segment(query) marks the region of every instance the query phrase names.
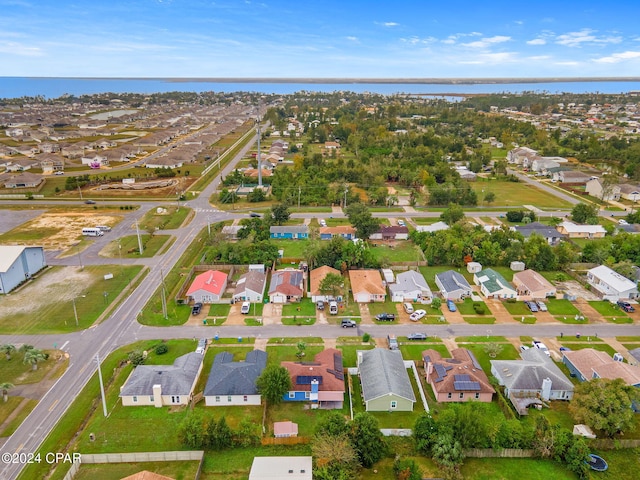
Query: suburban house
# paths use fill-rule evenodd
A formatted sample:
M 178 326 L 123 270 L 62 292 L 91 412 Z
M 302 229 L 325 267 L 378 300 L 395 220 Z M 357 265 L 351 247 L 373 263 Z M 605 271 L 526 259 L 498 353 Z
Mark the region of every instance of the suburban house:
M 607 232 L 602 225 L 587 225 L 577 224 L 567 221 L 563 221 L 557 227 L 558 231 L 570 238 L 603 238 Z
M 356 238 L 356 231 L 354 227 L 345 225 L 340 226 L 328 227 L 320 227 L 318 231 L 320 236 L 320 240 L 329 240 L 334 237 L 340 236 L 348 240 L 352 240 Z
M 544 174 L 551 168 L 555 168 L 560 166 L 559 162 L 551 158 L 540 157 L 534 159 L 531 163 L 531 170 L 535 172 L 539 172 Z
M 408 227 L 404 226 L 386 226 L 382 225 L 378 231 L 370 235 L 370 240 L 407 240 L 409 233 Z
M 636 185 L 626 184 L 620 184 L 618 186 L 620 190 L 620 196 L 621 198 L 635 202 L 640 200 L 640 187 Z
M 599 295 L 601 297 L 612 302 L 616 302 L 622 298 L 627 299 L 637 298 L 639 295 L 637 286 L 637 282 L 631 280 L 623 276 L 606 266 L 601 265 L 587 271 L 587 281 Z
M 585 184 L 592 178 L 591 176 L 581 172 L 572 170 L 562 170 L 553 174 L 552 178 L 557 181 L 561 183 L 572 184 L 578 185 Z
M 520 165 L 527 168 L 530 166 L 534 159 L 538 158 L 538 152 L 528 147 L 517 147 L 507 152 L 507 159 L 508 163 Z
M 274 422 L 273 429 L 274 437 L 279 438 L 284 438 L 297 437 L 298 433 L 298 424 L 290 421 L 283 421 L 279 422 Z
M 349 270 L 349 275 L 352 293 L 354 300 L 358 303 L 384 302 L 386 298 L 386 291 L 379 270 L 365 269 L 363 270 Z
M 313 480 L 312 472 L 313 462 L 311 456 L 275 456 L 271 457 L 254 457 L 248 480 L 272 480 L 276 479 L 299 480 Z
M 270 238 L 277 239 L 304 239 L 308 238 L 309 230 L 307 225 L 291 225 L 287 226 L 270 226 Z
M 605 183 L 601 178 L 592 178 L 586 183 L 585 190 L 588 194 L 603 201 L 608 201 L 612 200 L 616 201 L 620 199 L 621 194 L 621 190 L 618 185 Z
M 184 160 L 175 155 L 171 156 L 161 156 L 149 159 L 145 162 L 145 168 L 162 169 L 173 169 L 180 168 L 184 165 Z
M 527 239 L 535 234 L 544 237 L 549 245 L 553 246 L 559 243 L 565 236 L 556 229 L 547 225 L 545 225 L 539 222 L 533 222 L 514 227 L 516 231 L 522 234 L 525 239 Z
M 472 292 L 471 286 L 463 275 L 453 270 L 449 270 L 435 275 L 435 282 L 439 289 L 441 295 L 443 299 L 458 300 L 471 296 Z
M 31 246 L 10 246 L 2 245 L 0 248 L 0 294 L 6 294 L 47 266 L 43 247 Z
M 263 297 L 266 285 L 266 281 L 267 277 L 266 273 L 255 270 L 251 270 L 241 276 L 236 283 L 235 291 L 232 298 L 234 302 L 242 302 L 247 301 L 255 303 L 260 303 L 263 301 Z
M 540 299 L 544 299 L 548 297 L 555 297 L 557 292 L 556 288 L 546 279 L 536 271 L 529 269 L 523 271 L 514 273 L 512 282 L 516 289 L 519 298 L 523 300 Z
M 195 302 L 208 303 L 212 303 L 220 301 L 225 290 L 228 276 L 226 273 L 215 270 L 208 270 L 196 276 L 186 294 L 189 297 Z
M 328 274 L 341 275 L 340 271 L 328 266 L 322 266 L 310 271 L 310 289 L 309 293 L 311 296 L 312 302 L 315 303 L 320 300 L 326 302 L 330 301 L 332 299 L 332 295 L 328 292 L 321 292 L 320 287 L 321 283 Z
M 362 388 L 363 399 L 367 411 L 413 411 L 413 406 L 416 400 L 405 363 L 399 350 L 391 350 L 380 348 L 376 348 L 372 350 L 357 350 L 358 371 Z
M 416 231 L 421 232 L 428 232 L 432 233 L 437 231 L 449 229 L 449 225 L 444 222 L 440 221 L 439 221 L 432 224 L 426 225 L 417 225 L 416 227 Z
M 572 400 L 574 388 L 572 383 L 562 372 L 552 359 L 542 350 L 535 348 L 531 348 L 520 353 L 523 360 L 491 360 L 491 373 L 498 381 L 500 385 L 505 387 L 505 394 L 510 400 L 521 415 L 526 415 L 526 408 L 533 404 L 540 403 L 540 398 L 544 401 L 553 400 Z
M 205 406 L 256 405 L 261 405 L 261 396 L 256 387 L 256 381 L 266 366 L 267 356 L 266 352 L 259 350 L 253 350 L 247 353 L 245 361 L 233 362 L 233 354 L 226 352 L 222 352 L 216 355 L 204 390 Z
M 440 353 L 432 349 L 424 350 L 422 354 L 427 382 L 431 386 L 436 402 L 464 402 L 468 401 L 491 402 L 495 390 L 491 385 L 486 374 L 471 351 L 464 348 L 457 348 L 451 351 L 452 358 L 442 358 Z
M 222 234 L 226 240 L 238 240 L 238 232 L 243 228 L 245 228 L 241 225 L 227 225 L 222 228 Z
M 614 379 L 621 378 L 628 386 L 640 387 L 640 367 L 631 365 L 623 362 L 614 360 L 608 353 L 590 348 L 580 349 L 581 350 L 563 352 L 563 362 L 569 370 L 572 377 L 575 377 L 582 382 L 598 378 Z
M 293 388 L 283 396 L 284 401 L 296 401 L 311 402 L 312 408 L 339 409 L 343 407 L 345 389 L 342 351 L 331 348 L 318 353 L 312 362 L 282 362 L 281 365 L 288 370 Z
M 505 299 L 512 298 L 516 298 L 517 294 L 516 290 L 499 273 L 492 269 L 486 268 L 474 274 L 474 283 L 480 287 L 482 293 L 488 298 L 500 298 Z
M 391 302 L 415 302 L 430 303 L 433 297 L 431 290 L 422 274 L 414 270 L 409 270 L 396 275 L 396 283 L 389 284 L 388 287 L 391 297 Z
M 298 302 L 304 297 L 304 275 L 301 270 L 293 269 L 276 270 L 272 274 L 268 295 L 271 303 L 279 303 L 281 304 L 294 302 Z
M 192 352 L 177 358 L 172 365 L 137 365 L 121 388 L 119 396 L 122 401 L 123 406 L 151 406 L 160 407 L 165 406 L 188 405 L 191 399 L 202 368 L 204 356 L 200 353 Z
M 25 188 L 37 188 L 40 184 L 44 182 L 44 178 L 41 175 L 28 172 L 21 172 L 23 173 L 14 174 L 8 173 L 0 174 L 0 185 L 4 188 L 8 189 Z

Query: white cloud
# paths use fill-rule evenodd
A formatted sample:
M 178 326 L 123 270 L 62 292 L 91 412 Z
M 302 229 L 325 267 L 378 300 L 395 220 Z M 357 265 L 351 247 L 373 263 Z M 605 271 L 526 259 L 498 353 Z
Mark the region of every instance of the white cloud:
M 580 65 L 580 63 L 576 61 L 559 61 L 554 63 L 555 65 L 566 66 L 576 66 Z
M 583 29 L 577 32 L 571 32 L 556 36 L 556 42 L 557 44 L 570 47 L 579 47 L 583 44 L 596 44 L 619 43 L 623 40 L 618 36 L 601 36 L 599 37 L 595 35 L 595 31 L 590 29 Z
M 461 64 L 482 65 L 492 65 L 510 63 L 517 61 L 517 55 L 513 52 L 501 52 L 497 53 L 489 53 L 477 55 L 475 60 L 464 60 L 457 62 Z
M 443 42 L 441 43 L 448 44 L 455 44 L 458 39 L 466 37 L 474 37 L 483 35 L 479 32 L 471 32 L 469 33 L 458 33 L 450 35 L 445 39 L 441 41 Z
M 392 27 L 399 26 L 399 24 L 395 22 L 386 22 L 382 24 L 386 27 Z
M 428 37 L 422 38 L 415 36 L 407 38 L 401 38 L 400 41 L 404 43 L 406 43 L 410 45 L 424 45 L 431 44 L 437 41 L 437 39 L 433 37 Z
M 354 36 L 347 36 L 346 39 L 350 41 L 357 42 L 358 42 L 358 37 Z
M 528 60 L 539 61 L 543 60 L 547 60 L 551 58 L 549 55 L 540 55 L 538 56 L 531 56 L 527 57 Z
M 619 53 L 615 53 L 609 56 L 602 57 L 594 60 L 594 62 L 601 63 L 618 63 L 627 60 L 637 59 L 640 58 L 640 51 L 627 51 Z
M 34 47 L 14 42 L 0 42 L 0 52 L 10 54 L 21 56 L 26 56 L 30 57 L 37 56 L 41 56 L 45 53 L 38 47 Z
M 544 45 L 547 43 L 545 39 L 541 38 L 535 38 L 537 39 L 530 40 L 526 42 L 529 45 Z
M 511 37 L 507 36 L 496 36 L 492 37 L 487 37 L 477 41 L 462 44 L 463 46 L 475 48 L 485 48 L 491 45 L 506 42 L 511 40 Z

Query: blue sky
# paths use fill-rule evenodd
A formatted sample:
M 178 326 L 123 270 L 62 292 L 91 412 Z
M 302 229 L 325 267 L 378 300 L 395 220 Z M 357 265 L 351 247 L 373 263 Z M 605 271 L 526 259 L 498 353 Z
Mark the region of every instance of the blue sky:
M 473 1 L 461 0 L 282 1 L 224 0 L 0 0 L 0 76 L 202 77 L 303 77 L 391 78 L 640 76 L 640 3 L 636 0 Z

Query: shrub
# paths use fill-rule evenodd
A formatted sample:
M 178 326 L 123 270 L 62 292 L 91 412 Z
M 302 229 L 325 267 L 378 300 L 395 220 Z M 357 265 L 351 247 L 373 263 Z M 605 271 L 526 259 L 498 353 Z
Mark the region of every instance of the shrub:
M 162 343 L 162 344 L 157 345 L 154 350 L 157 355 L 162 355 L 168 352 L 168 347 L 166 344 Z
M 484 306 L 482 303 L 478 302 L 473 302 L 473 309 L 476 314 L 483 315 L 486 313 L 485 310 Z
M 364 333 L 362 339 L 363 342 L 366 343 L 370 342 L 371 338 L 371 335 L 368 333 Z

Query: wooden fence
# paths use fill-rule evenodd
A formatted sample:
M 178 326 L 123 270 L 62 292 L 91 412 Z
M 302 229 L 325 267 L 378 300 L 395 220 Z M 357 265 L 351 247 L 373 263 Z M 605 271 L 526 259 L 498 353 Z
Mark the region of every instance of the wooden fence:
M 307 437 L 265 437 L 261 439 L 261 445 L 289 445 L 308 444 L 311 440 Z
M 502 449 L 498 450 L 490 449 L 469 449 L 464 452 L 465 457 L 476 458 L 529 458 L 534 456 L 534 450 L 530 449 Z

